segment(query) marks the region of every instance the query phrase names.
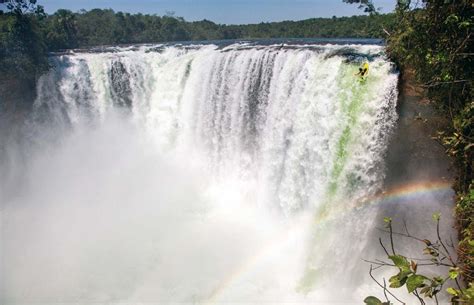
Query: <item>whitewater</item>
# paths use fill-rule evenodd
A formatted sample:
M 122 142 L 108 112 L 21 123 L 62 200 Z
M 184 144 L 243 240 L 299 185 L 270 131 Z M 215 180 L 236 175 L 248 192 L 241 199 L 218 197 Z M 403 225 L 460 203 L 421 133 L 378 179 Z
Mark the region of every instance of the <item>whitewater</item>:
M 31 112 L 21 129 L 21 144 L 16 137 L 5 137 L 0 185 L 1 213 L 1 304 L 12 304 L 361 304 L 365 296 L 382 292 L 368 276 L 368 265 L 361 260 L 379 254 L 376 226 L 381 224 L 380 210 L 374 199 L 381 191 L 386 172 L 384 162 L 388 142 L 397 120 L 397 73 L 380 45 L 344 44 L 265 44 L 240 42 L 231 44 L 146 45 L 71 52 L 51 56 L 52 69 L 37 81 L 37 96 Z M 354 74 L 365 58 L 370 62 L 369 78 L 361 82 Z

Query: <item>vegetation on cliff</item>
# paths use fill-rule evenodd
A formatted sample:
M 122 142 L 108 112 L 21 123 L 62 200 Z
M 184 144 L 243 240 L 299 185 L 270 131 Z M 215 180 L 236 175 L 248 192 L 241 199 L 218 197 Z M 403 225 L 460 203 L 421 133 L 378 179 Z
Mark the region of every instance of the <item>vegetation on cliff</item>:
M 7 1 L 8 8 L 10 12 L 7 14 L 0 13 L 0 80 L 15 77 L 15 78 L 30 79 L 46 70 L 48 66 L 46 57 L 47 47 L 43 38 L 41 21 L 45 16 L 41 7 L 35 5 L 35 1 Z
M 453 304 L 472 304 L 474 300 L 474 200 L 473 177 L 474 119 L 473 52 L 474 47 L 472 33 L 474 25 L 474 4 L 469 0 L 424 0 L 414 3 L 410 0 L 397 0 L 395 19 L 397 26 L 386 33 L 387 49 L 390 56 L 398 65 L 403 72 L 411 71 L 415 75 L 426 96 L 445 113 L 450 123 L 448 129 L 439 131 L 439 140 L 446 149 L 447 153 L 453 157 L 458 174 L 454 187 L 457 195 L 455 209 L 459 232 L 458 261 L 450 267 L 456 268 L 456 279 L 458 272 L 468 286 L 468 290 L 458 288 L 448 288 Z M 400 273 L 392 278 L 396 280 L 405 279 L 408 291 L 416 294 L 422 305 L 424 301 L 419 292 L 425 291 L 424 297 L 435 297 L 434 290 L 428 290 L 425 281 L 418 277 L 409 277 L 400 268 Z M 358 3 L 367 13 L 376 14 L 376 9 L 371 0 L 342 0 L 348 3 Z M 370 297 L 365 300 L 367 304 L 386 304 L 375 298 Z M 419 280 L 415 288 L 409 287 L 408 278 Z M 397 282 L 389 287 L 396 288 L 406 285 L 405 283 Z
M 432 218 L 436 223 L 436 239 L 429 239 L 412 235 L 404 221 L 404 231 L 395 231 L 392 224 L 392 218 L 384 217 L 385 228 L 380 230 L 389 235 L 389 240 L 384 242 L 380 237 L 379 242 L 386 255 L 386 260 L 380 259 L 366 262 L 371 263 L 369 274 L 373 280 L 383 291 L 385 302 L 374 296 L 365 297 L 364 303 L 370 305 L 389 305 L 396 301 L 402 304 L 408 304 L 396 295 L 397 289 L 405 290 L 417 299 L 421 305 L 426 304 L 426 300 L 430 299 L 439 304 L 439 297 L 444 290 L 451 295 L 451 304 L 474 304 L 474 282 L 469 282 L 466 288 L 460 282 L 461 270 L 455 255 L 455 244 L 450 240 L 443 238 L 440 228 L 441 214 L 435 213 Z M 405 240 L 404 245 L 413 243 L 423 247 L 422 253 L 424 258 L 414 258 L 403 253 L 403 249 L 396 248 L 394 236 L 403 237 Z M 387 280 L 379 281 L 373 276 L 373 271 L 380 268 L 389 268 L 397 271 Z M 440 273 L 433 275 L 432 270 L 436 270 Z M 426 271 L 428 265 L 431 272 Z
M 439 131 L 438 139 L 449 155 L 453 157 L 458 174 L 454 188 L 457 195 L 455 209 L 459 232 L 458 261 L 451 266 L 457 270 L 469 287 L 469 291 L 460 287 L 448 289 L 454 304 L 472 304 L 474 300 L 474 242 L 474 200 L 473 177 L 474 119 L 473 52 L 474 47 L 472 32 L 474 25 L 474 4 L 469 0 L 424 0 L 413 3 L 409 0 L 398 0 L 394 17 L 397 26 L 389 30 L 386 37 L 388 53 L 404 73 L 410 71 L 415 75 L 426 96 L 446 115 L 450 123 L 448 129 Z M 371 0 L 342 0 L 349 3 L 358 3 L 365 11 L 376 15 L 376 10 Z M 420 280 L 417 287 L 426 292 L 425 296 L 434 298 L 433 290 L 427 290 L 424 281 Z M 366 304 L 382 304 L 381 301 L 368 298 Z M 411 289 L 406 281 L 409 292 L 417 293 L 416 289 Z M 407 275 L 402 272 L 393 279 L 400 279 L 400 275 Z M 421 304 L 425 304 L 423 299 L 419 297 Z M 411 277 L 404 277 L 405 281 Z M 402 283 L 397 288 L 406 284 Z
M 410 1 L 399 1 L 396 10 L 397 27 L 393 29 L 387 39 L 388 52 L 402 70 L 413 70 L 421 86 L 425 88 L 425 93 L 449 118 L 450 126 L 448 130 L 440 131 L 439 138 L 441 142 L 446 148 L 448 154 L 455 160 L 458 171 L 458 175 L 455 187 L 457 194 L 457 203 L 456 210 L 460 233 L 460 244 L 459 253 L 463 262 L 462 269 L 466 282 L 474 282 L 474 247 L 473 243 L 474 231 L 474 198 L 472 168 L 473 163 L 474 135 L 474 101 L 473 70 L 474 64 L 473 55 L 474 41 L 472 35 L 474 23 L 474 7 L 471 1 L 467 0 L 456 1 L 434 0 L 424 0 L 420 7 L 412 6 Z

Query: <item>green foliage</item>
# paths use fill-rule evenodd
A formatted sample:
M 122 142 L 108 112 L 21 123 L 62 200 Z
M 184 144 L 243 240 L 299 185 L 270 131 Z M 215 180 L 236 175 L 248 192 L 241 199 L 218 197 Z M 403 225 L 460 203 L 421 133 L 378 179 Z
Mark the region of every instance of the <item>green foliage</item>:
M 473 304 L 474 302 L 474 283 L 469 283 L 468 287 L 464 289 L 458 289 L 450 287 L 445 290 L 451 295 L 451 301 L 455 304 Z
M 36 0 L 3 0 L 2 3 L 6 4 L 6 8 L 10 11 L 6 14 L 0 14 L 0 81 L 7 78 L 17 78 L 29 80 L 34 80 L 36 76 L 42 73 L 48 68 L 48 64 L 46 56 L 46 47 L 41 28 L 41 23 L 45 16 L 42 6 L 36 5 Z
M 466 281 L 474 283 L 474 190 L 471 184 L 469 191 L 465 194 L 458 195 L 458 202 L 456 206 L 456 213 L 458 217 L 459 226 L 461 230 L 460 235 L 459 248 L 458 252 L 459 258 L 463 263 L 459 271 Z
M 23 15 L 29 13 L 33 13 L 38 15 L 40 14 L 44 14 L 44 11 L 42 6 L 37 5 L 37 1 L 35 0 L 0 0 L 0 4 L 4 4 L 10 13 L 17 15 Z M 2 12 L 1 9 L 0 12 Z
M 377 298 L 373 296 L 370 296 L 364 299 L 364 303 L 368 305 L 388 305 L 391 303 L 387 302 L 383 303 L 382 301 Z
M 59 11 L 48 17 L 45 33 L 47 37 L 60 37 L 57 43 L 48 43 L 51 50 L 70 48 L 72 41 L 77 41 L 76 45 L 81 47 L 118 44 L 195 40 L 247 39 L 331 37 L 378 38 L 383 36 L 382 26 L 389 27 L 393 26 L 394 15 L 358 16 L 335 18 L 316 18 L 300 21 L 289 21 L 243 25 L 220 25 L 207 20 L 192 22 L 187 22 L 183 19 L 172 16 L 163 16 L 123 13 L 110 10 L 94 9 L 90 11 L 81 11 L 77 13 L 68 13 L 69 22 L 59 22 L 61 12 Z
M 46 45 L 47 43 L 49 49 L 54 50 L 69 48 L 74 48 L 78 47 L 77 34 L 77 19 L 75 14 L 68 10 L 59 10 L 44 21 L 44 28 L 46 40 Z
M 459 264 L 454 259 L 448 248 L 439 233 L 441 216 L 438 212 L 432 215 L 436 223 L 436 230 L 438 239 L 434 243 L 427 239 L 422 239 L 411 235 L 405 225 L 406 232 L 394 232 L 392 226 L 392 219 L 385 216 L 384 221 L 388 230 L 384 232 L 389 234 L 392 247 L 392 254 L 388 253 L 381 239 L 380 242 L 391 263 L 379 259 L 370 263 L 379 267 L 386 267 L 397 268 L 398 272 L 389 278 L 389 286 L 383 285 L 376 280 L 372 274 L 373 267 L 371 265 L 370 274 L 371 276 L 383 290 L 387 301 L 384 303 L 374 296 L 367 297 L 364 301 L 367 304 L 390 304 L 391 297 L 402 303 L 390 289 L 398 289 L 404 287 L 407 289 L 408 293 L 413 295 L 419 300 L 421 304 L 425 304 L 426 298 L 433 299 L 438 303 L 437 297 L 443 290 L 451 295 L 451 302 L 454 304 L 472 304 L 474 301 L 474 283 L 471 282 L 466 288 L 462 287 L 458 281 L 461 271 Z M 400 254 L 395 254 L 395 249 L 393 245 L 393 236 L 395 234 L 410 239 L 415 242 L 424 244 L 426 246 L 423 252 L 426 258 L 416 259 L 409 259 L 405 256 Z M 440 267 L 441 276 L 437 275 L 434 276 L 420 273 L 418 267 L 420 263 L 424 266 Z M 450 267 L 446 274 L 445 267 Z
M 398 26 L 391 29 L 390 34 L 387 38 L 387 48 L 390 55 L 403 71 L 413 71 L 417 79 L 425 89 L 426 96 L 436 104 L 449 118 L 450 127 L 440 132 L 438 136 L 440 143 L 444 145 L 448 154 L 452 157 L 459 172 L 455 186 L 458 200 L 456 211 L 459 226 L 460 236 L 459 255 L 462 261 L 460 273 L 467 282 L 474 281 L 474 262 L 471 243 L 474 233 L 474 205 L 472 197 L 474 133 L 474 114 L 473 57 L 474 41 L 473 37 L 474 17 L 474 7 L 471 0 L 448 1 L 442 0 L 423 0 L 419 7 L 414 7 L 409 0 L 398 0 L 395 18 Z
M 425 281 L 429 281 L 430 280 L 426 277 L 422 275 L 413 274 L 407 278 L 406 285 L 407 289 L 409 293 L 413 293 L 416 289 L 420 288 L 424 288 L 426 285 L 425 286 Z
M 40 28 L 40 16 L 29 14 L 30 15 L 7 14 L 0 16 L 0 79 L 8 77 L 27 79 L 34 78 L 48 68 L 48 64 L 46 56 L 46 46 Z
M 388 257 L 390 258 L 388 259 L 392 260 L 395 265 L 396 266 L 402 270 L 409 270 L 410 266 L 410 265 L 406 258 L 400 255 L 393 255 Z
M 372 14 L 376 13 L 377 11 L 372 1 L 370 0 L 344 0 L 342 1 L 350 4 L 354 4 L 355 3 L 359 4 L 359 8 L 365 10 L 363 11 Z
M 232 38 L 289 38 L 296 37 L 300 38 L 323 37 L 342 37 L 365 38 L 378 38 L 383 37 L 383 31 L 382 26 L 390 27 L 393 19 L 393 15 L 378 15 L 374 16 L 358 16 L 335 18 L 315 18 L 296 22 L 292 21 L 288 21 L 269 23 L 263 23 L 251 25 L 229 26 L 227 28 L 232 31 L 240 33 L 240 37 L 229 37 Z

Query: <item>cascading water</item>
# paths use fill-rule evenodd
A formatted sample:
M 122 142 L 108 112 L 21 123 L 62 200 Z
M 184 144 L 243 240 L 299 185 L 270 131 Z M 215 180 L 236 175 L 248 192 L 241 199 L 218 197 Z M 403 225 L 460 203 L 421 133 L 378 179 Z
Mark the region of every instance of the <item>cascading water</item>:
M 212 179 L 227 179 L 231 175 L 240 180 L 254 180 L 254 187 L 260 190 L 258 201 L 279 207 L 287 214 L 311 205 L 317 207 L 326 193 L 351 193 L 351 197 L 371 194 L 377 188 L 383 171 L 379 169 L 388 133 L 395 121 L 396 74 L 390 72 L 391 66 L 380 54 L 382 47 L 366 46 L 353 47 L 352 52 L 375 56 L 369 80 L 362 84 L 353 78 L 354 64 L 347 64 L 347 58 L 336 54 L 352 51 L 345 47 L 298 47 L 294 48 L 230 46 L 219 50 L 214 46 L 190 46 L 192 47 L 145 48 L 137 50 L 97 54 L 82 54 L 54 58 L 56 69 L 40 81 L 37 111 L 48 111 L 47 117 L 61 123 L 78 124 L 83 120 L 104 119 L 111 109 L 121 106 L 130 106 L 132 119 L 150 135 L 161 149 L 203 154 L 212 170 Z
M 383 47 L 371 45 L 266 45 L 239 43 L 225 46 L 209 45 L 142 46 L 56 56 L 52 58 L 53 70 L 39 79 L 34 110 L 25 128 L 31 153 L 25 157 L 22 185 L 2 195 L 2 304 L 59 303 L 161 303 L 217 304 L 246 303 L 360 303 L 372 285 L 361 260 L 373 245 L 368 237 L 377 215 L 376 207 L 359 207 L 380 189 L 384 174 L 383 159 L 389 135 L 396 121 L 397 75 L 383 54 Z M 363 57 L 370 59 L 370 74 L 366 81 L 360 81 L 353 75 Z

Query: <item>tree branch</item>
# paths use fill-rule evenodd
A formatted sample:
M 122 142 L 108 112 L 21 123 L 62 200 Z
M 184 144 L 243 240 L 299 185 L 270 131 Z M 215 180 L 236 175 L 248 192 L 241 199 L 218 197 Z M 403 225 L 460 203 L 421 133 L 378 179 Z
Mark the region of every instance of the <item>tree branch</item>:
M 380 244 L 387 256 L 390 256 L 388 252 L 383 243 L 381 238 L 379 238 L 379 242 Z
M 369 274 L 373 281 L 379 285 L 383 290 L 384 288 L 384 293 L 387 292 L 389 294 L 399 302 L 404 305 L 405 305 L 405 303 L 399 299 L 392 293 L 383 285 L 378 282 L 375 278 L 372 273 L 373 269 L 373 268 L 372 264 L 370 267 Z M 384 281 L 385 283 L 385 278 Z

